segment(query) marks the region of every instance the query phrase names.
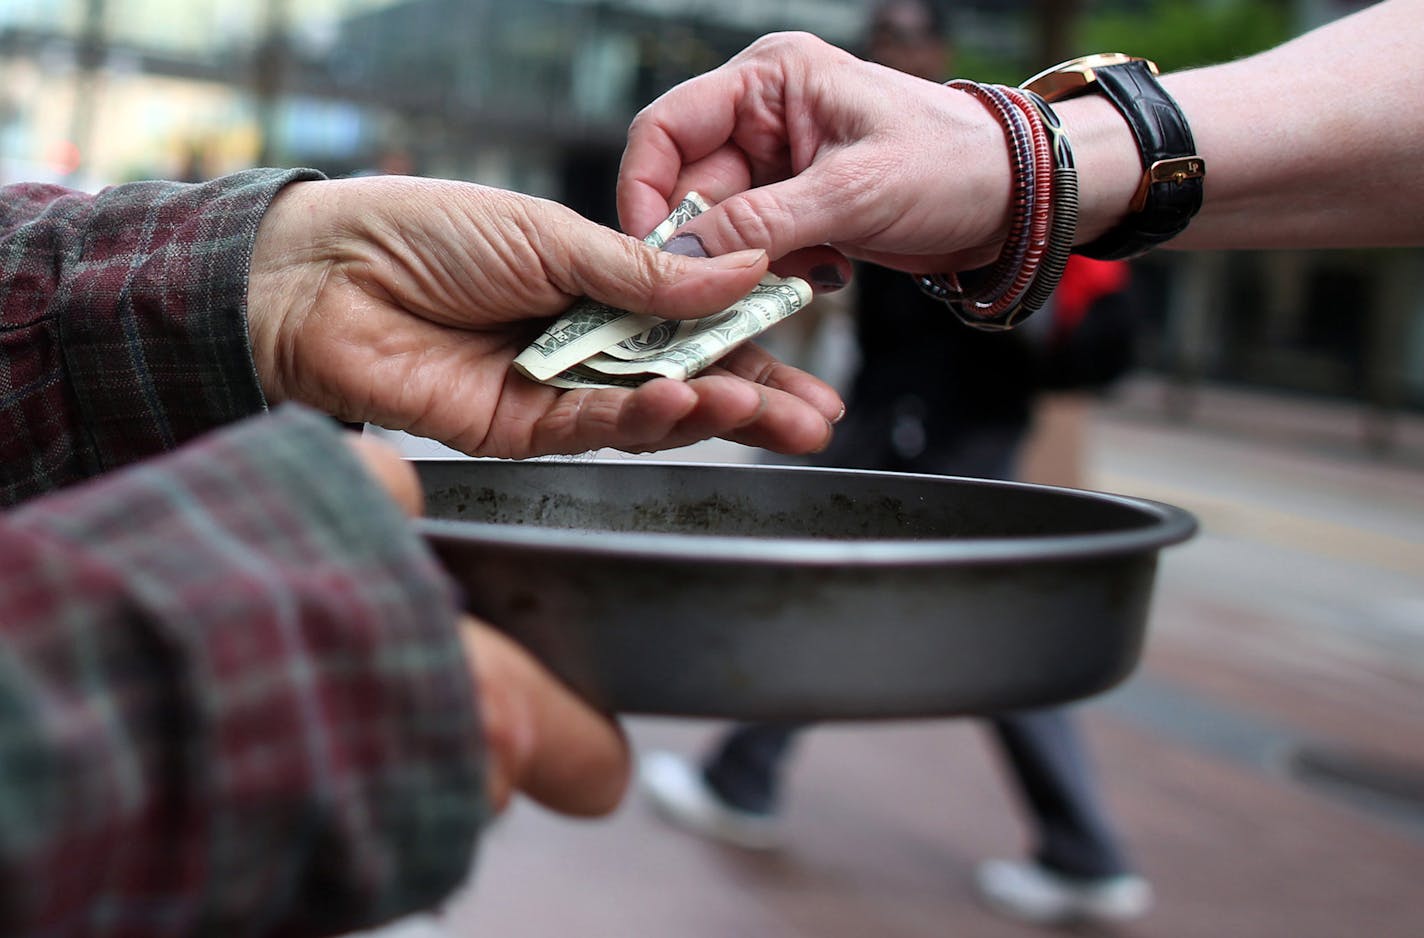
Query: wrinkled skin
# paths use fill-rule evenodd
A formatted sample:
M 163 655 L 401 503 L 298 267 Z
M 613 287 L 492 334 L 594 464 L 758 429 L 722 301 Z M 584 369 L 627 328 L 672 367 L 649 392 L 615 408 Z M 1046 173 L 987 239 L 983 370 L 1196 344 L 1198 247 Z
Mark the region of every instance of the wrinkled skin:
M 967 94 L 857 58 L 808 34 L 780 33 L 762 38 L 719 68 L 676 86 L 642 111 L 634 121 L 620 171 L 618 202 L 621 220 L 632 231 L 661 219 L 676 196 L 691 187 L 719 203 L 683 229 L 702 238 L 713 255 L 753 247 L 766 249 L 783 273 L 798 273 L 812 265 L 844 261 L 845 254 L 915 273 L 966 269 L 994 259 L 1007 229 L 1011 176 L 1004 134 L 987 110 Z
M 298 400 L 350 421 L 366 421 L 431 437 L 470 454 L 516 458 L 610 447 L 639 451 L 676 447 L 716 435 L 789 453 L 816 451 L 826 444 L 843 405 L 832 388 L 749 344 L 689 383 L 658 379 L 639 388 L 562 391 L 532 382 L 510 369 L 511 361 L 554 316 L 583 294 L 634 311 L 682 318 L 718 311 L 749 291 L 768 267 L 764 251 L 701 259 L 658 252 L 632 238 L 594 224 L 556 203 L 466 183 L 394 176 L 292 184 L 281 192 L 262 222 L 251 266 L 248 317 L 258 375 L 269 401 Z

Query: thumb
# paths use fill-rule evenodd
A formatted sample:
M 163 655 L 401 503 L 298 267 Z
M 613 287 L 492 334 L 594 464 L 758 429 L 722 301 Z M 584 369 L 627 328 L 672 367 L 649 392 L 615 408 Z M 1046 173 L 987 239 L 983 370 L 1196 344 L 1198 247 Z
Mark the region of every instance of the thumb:
M 749 249 L 764 249 L 771 258 L 781 258 L 797 250 L 821 244 L 857 240 L 860 221 L 851 199 L 827 196 L 845 190 L 812 166 L 795 177 L 728 196 L 681 228 L 678 232 L 698 237 L 710 255 L 724 255 Z
M 768 270 L 768 255 L 760 249 L 729 252 L 710 258 L 700 251 L 660 250 L 609 229 L 600 229 L 582 251 L 572 254 L 569 274 L 575 285 L 569 290 L 621 309 L 673 318 L 689 318 L 721 310 L 747 295 Z

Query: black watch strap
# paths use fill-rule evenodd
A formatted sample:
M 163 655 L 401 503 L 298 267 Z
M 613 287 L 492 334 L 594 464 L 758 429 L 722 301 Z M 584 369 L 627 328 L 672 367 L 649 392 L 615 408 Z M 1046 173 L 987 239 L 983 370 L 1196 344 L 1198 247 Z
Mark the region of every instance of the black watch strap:
M 1192 135 L 1182 110 L 1157 80 L 1155 66 L 1146 60 L 1110 54 L 1103 59 L 1116 59 L 1074 73 L 1092 76 L 1087 82 L 1050 91 L 1052 101 L 1091 91 L 1101 93 L 1113 103 L 1129 125 L 1139 147 L 1144 173 L 1127 216 L 1118 226 L 1093 241 L 1076 248 L 1076 253 L 1106 261 L 1139 255 L 1181 233 L 1202 205 L 1205 162 L 1197 153 Z M 1025 84 L 1031 88 L 1039 77 Z
M 1160 84 L 1145 60 L 1137 60 L 1095 70 L 1097 88 L 1119 108 L 1131 128 L 1143 158 L 1144 174 L 1131 214 L 1117 227 L 1076 250 L 1082 255 L 1105 260 L 1135 256 L 1181 233 L 1202 205 L 1204 162 L 1197 155 L 1192 133 L 1178 105 Z

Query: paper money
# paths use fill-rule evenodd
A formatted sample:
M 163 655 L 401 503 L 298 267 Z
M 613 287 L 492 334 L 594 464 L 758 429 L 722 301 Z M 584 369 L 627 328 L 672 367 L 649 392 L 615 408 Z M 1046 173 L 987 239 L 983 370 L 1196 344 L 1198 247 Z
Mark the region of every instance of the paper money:
M 680 321 L 622 311 L 588 300 L 579 301 L 515 359 L 514 367 L 531 379 L 560 388 L 607 387 L 635 387 L 657 376 L 686 380 L 749 339 L 811 303 L 811 288 L 804 280 L 767 274 L 751 293 L 720 313 L 697 319 Z M 689 192 L 670 216 L 643 240 L 660 249 L 678 228 L 710 206 L 696 192 Z
M 543 382 L 611 345 L 654 328 L 663 320 L 657 317 L 632 313 L 584 298 L 577 302 L 515 359 L 514 367 L 531 379 Z M 661 249 L 674 232 L 688 221 L 705 211 L 710 205 L 695 192 L 689 192 L 672 213 L 643 240 L 651 246 Z
M 798 278 L 781 278 L 769 273 L 749 295 L 720 313 L 699 319 L 680 322 L 666 321 L 653 329 L 624 341 L 584 361 L 580 367 L 589 372 L 604 376 L 642 376 L 644 380 L 658 376 L 686 380 L 736 347 L 808 305 L 812 295 L 810 285 Z
M 659 323 L 658 317 L 637 314 L 607 306 L 587 299 L 579 301 L 516 358 L 513 364 L 518 371 L 536 381 L 544 382 L 610 345 L 645 331 Z
M 646 243 L 660 250 L 675 232 L 689 221 L 711 208 L 710 204 L 695 191 L 689 191 L 670 215 L 642 240 Z
M 635 388 L 647 381 L 648 377 L 631 376 L 625 377 L 605 375 L 590 371 L 581 365 L 575 365 L 570 368 L 541 382 L 546 385 L 566 389 L 589 388 Z

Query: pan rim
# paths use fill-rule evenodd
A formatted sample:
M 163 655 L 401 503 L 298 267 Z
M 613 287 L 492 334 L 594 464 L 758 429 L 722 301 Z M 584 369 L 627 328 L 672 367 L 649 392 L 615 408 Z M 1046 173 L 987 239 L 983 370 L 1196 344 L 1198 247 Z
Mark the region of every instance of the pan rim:
M 750 474 L 825 473 L 894 479 L 897 484 L 916 479 L 998 489 L 1045 492 L 1054 496 L 1114 505 L 1142 516 L 1143 526 L 1094 532 L 1036 536 L 923 539 L 833 539 L 578 529 L 532 524 L 511 524 L 422 517 L 413 522 L 418 533 L 431 542 L 496 546 L 506 550 L 605 560 L 625 559 L 656 563 L 792 567 L 970 566 L 1087 560 L 1150 552 L 1188 540 L 1199 530 L 1195 516 L 1180 507 L 1135 496 L 1022 482 L 809 466 L 756 465 L 670 461 L 566 458 L 526 461 L 522 464 L 647 466 L 663 469 L 726 470 Z M 482 462 L 487 460 L 451 458 L 412 459 L 417 464 Z

